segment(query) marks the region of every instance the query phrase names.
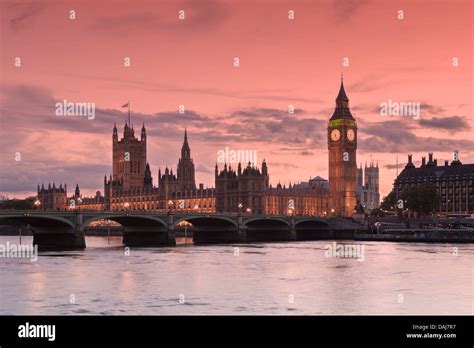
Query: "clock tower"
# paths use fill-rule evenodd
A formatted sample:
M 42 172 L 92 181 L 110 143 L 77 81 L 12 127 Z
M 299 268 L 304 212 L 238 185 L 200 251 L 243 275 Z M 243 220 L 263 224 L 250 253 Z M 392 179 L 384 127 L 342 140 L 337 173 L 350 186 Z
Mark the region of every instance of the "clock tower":
M 352 216 L 357 203 L 356 188 L 356 179 L 357 165 L 356 161 L 357 139 L 357 124 L 350 111 L 349 106 L 349 100 L 345 92 L 342 77 L 339 93 L 336 99 L 336 107 L 332 116 L 329 121 L 328 130 L 329 187 L 330 197 L 330 204 L 329 208 L 332 215 L 348 217 Z

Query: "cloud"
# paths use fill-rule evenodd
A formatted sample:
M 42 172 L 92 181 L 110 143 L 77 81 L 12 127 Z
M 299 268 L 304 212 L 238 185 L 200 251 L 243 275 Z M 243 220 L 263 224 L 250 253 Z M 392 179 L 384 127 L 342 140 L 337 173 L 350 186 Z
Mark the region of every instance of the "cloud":
M 200 165 L 197 165 L 195 169 L 197 173 L 198 172 L 210 174 L 213 173 L 213 170 L 206 166 L 202 164 L 198 164 Z
M 180 35 L 192 39 L 192 34 L 198 31 L 215 31 L 227 22 L 228 18 L 232 12 L 228 3 L 211 0 L 202 0 L 200 1 L 162 2 L 159 7 L 151 6 L 144 9 L 141 5 L 135 8 L 137 12 L 128 12 L 120 15 L 106 16 L 99 17 L 94 23 L 89 26 L 89 29 L 107 34 L 115 34 L 119 33 L 126 34 L 135 31 L 143 32 L 146 31 L 157 33 L 159 35 L 166 34 L 167 38 L 171 35 Z M 185 10 L 185 20 L 180 20 L 178 16 L 180 10 Z
M 369 2 L 365 0 L 346 0 L 342 1 L 338 0 L 333 0 L 332 5 L 335 13 L 334 17 L 339 25 L 340 24 L 345 23 L 353 17 L 360 9 Z
M 445 109 L 443 107 L 427 103 L 422 103 L 421 102 L 420 107 L 421 112 L 426 112 L 429 114 L 439 115 L 445 113 Z
M 18 31 L 23 30 L 30 26 L 40 14 L 42 14 L 47 7 L 44 3 L 41 3 L 37 1 L 33 1 L 29 2 L 10 2 L 5 6 L 3 11 L 5 11 L 4 15 L 8 18 L 10 26 L 13 31 Z
M 451 131 L 465 131 L 471 128 L 469 124 L 464 117 L 457 116 L 452 116 L 448 117 L 433 117 L 430 119 L 420 119 L 419 122 L 420 125 L 427 128 L 440 129 Z
M 358 140 L 358 149 L 364 152 L 379 153 L 389 153 L 400 152 L 404 153 L 419 152 L 431 152 L 438 151 L 442 152 L 451 151 L 455 149 L 462 149 L 467 152 L 474 152 L 474 142 L 462 139 L 446 139 L 442 138 L 417 136 L 412 130 L 414 129 L 414 121 L 409 123 L 401 121 L 391 121 L 369 124 L 359 131 L 362 136 Z
M 53 181 L 61 182 L 66 181 L 71 185 L 78 182 L 83 189 L 90 189 L 102 186 L 103 175 L 111 172 L 111 149 L 110 142 L 113 125 L 116 122 L 120 137 L 128 114 L 122 110 L 102 108 L 96 104 L 96 119 L 88 120 L 84 117 L 59 117 L 55 115 L 55 103 L 63 98 L 54 97 L 49 89 L 36 86 L 20 85 L 6 85 L 0 93 L 1 113 L 9 116 L 4 118 L 8 132 L 0 140 L 0 145 L 4 151 L 1 157 L 2 167 L 6 171 L 4 180 L 0 184 L 0 190 L 7 192 L 19 192 L 40 182 Z M 251 107 L 234 111 L 221 115 L 206 115 L 194 110 L 188 110 L 183 114 L 173 111 L 161 111 L 153 113 L 132 113 L 132 122 L 135 126 L 135 133 L 139 138 L 142 121 L 147 126 L 148 160 L 153 168 L 171 163 L 176 163 L 183 137 L 184 127 L 187 126 L 189 139 L 197 165 L 196 171 L 211 176 L 215 150 L 227 146 L 253 150 L 268 149 L 261 154 L 270 153 L 275 144 L 284 144 L 288 152 L 276 150 L 281 153 L 309 156 L 319 147 L 325 147 L 327 121 L 316 119 L 301 109 L 296 109 L 294 114 L 288 114 L 288 110 L 269 107 Z M 14 162 L 15 152 L 20 152 L 22 157 L 21 166 Z
M 391 170 L 392 169 L 397 169 L 397 166 L 400 170 L 403 169 L 406 165 L 408 163 L 406 163 L 400 162 L 402 163 L 394 164 L 388 164 L 384 165 L 384 168 Z

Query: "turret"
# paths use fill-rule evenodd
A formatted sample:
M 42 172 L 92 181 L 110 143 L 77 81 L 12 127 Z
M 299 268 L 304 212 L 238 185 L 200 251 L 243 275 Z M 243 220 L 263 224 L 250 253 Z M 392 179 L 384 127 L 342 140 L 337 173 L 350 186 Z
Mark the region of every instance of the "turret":
M 118 136 L 116 124 L 114 122 L 113 135 L 113 142 L 118 142 Z
M 144 123 L 143 123 L 141 131 L 141 141 L 146 141 L 146 131 Z
M 268 171 L 265 159 L 264 159 L 262 163 L 262 175 L 266 176 L 268 175 Z
M 125 124 L 123 134 L 123 139 L 124 137 L 123 141 L 124 140 L 128 139 L 129 135 L 129 126 L 126 121 Z
M 147 188 L 151 188 L 152 186 L 152 177 L 150 167 L 148 162 L 146 165 L 144 180 L 144 187 Z

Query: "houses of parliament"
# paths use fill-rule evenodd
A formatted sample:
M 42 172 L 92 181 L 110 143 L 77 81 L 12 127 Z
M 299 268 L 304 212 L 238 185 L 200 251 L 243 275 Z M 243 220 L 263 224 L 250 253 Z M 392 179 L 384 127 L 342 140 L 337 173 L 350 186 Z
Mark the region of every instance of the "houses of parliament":
M 223 212 L 228 213 L 250 213 L 272 215 L 301 215 L 318 216 L 335 215 L 348 217 L 352 215 L 362 192 L 367 189 L 360 179 L 361 171 L 357 169 L 356 155 L 357 147 L 357 124 L 349 109 L 349 100 L 346 94 L 342 79 L 334 113 L 328 122 L 329 180 L 316 176 L 307 181 L 291 185 L 270 185 L 270 168 L 264 159 L 260 167 L 251 163 L 239 163 L 233 166 L 225 163 L 222 169 L 215 165 L 215 188 L 204 188 L 203 184 L 196 185 L 195 170 L 186 128 L 180 155 L 175 172 L 168 167 L 158 170 L 157 185 L 153 185 L 153 178 L 147 158 L 147 135 L 144 123 L 138 139 L 133 126 L 126 122 L 120 139 L 115 124 L 112 133 L 112 174 L 104 177 L 103 195 L 99 190 L 94 197 L 85 197 L 81 195 L 80 189 L 77 184 L 73 195 L 68 196 L 66 185 L 58 187 L 54 184 L 47 187 L 38 185 L 37 194 L 42 209 L 62 210 L 71 209 L 85 210 L 142 211 L 193 211 L 203 213 Z M 369 178 L 366 171 L 366 179 L 373 186 L 376 182 L 378 192 L 378 167 L 376 171 L 369 168 Z M 377 191 L 376 201 L 370 203 L 372 207 L 378 206 L 379 195 Z

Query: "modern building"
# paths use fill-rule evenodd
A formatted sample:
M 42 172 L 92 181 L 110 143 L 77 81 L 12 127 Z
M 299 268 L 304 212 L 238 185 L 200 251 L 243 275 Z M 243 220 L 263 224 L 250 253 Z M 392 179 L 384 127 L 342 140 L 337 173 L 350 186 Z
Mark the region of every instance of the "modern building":
M 462 164 L 457 151 L 455 150 L 452 163 L 446 160 L 443 165 L 438 165 L 438 160 L 433 158 L 433 153 L 429 153 L 427 162 L 426 157 L 422 157 L 422 161 L 420 166 L 416 167 L 412 160 L 412 155 L 408 155 L 408 163 L 395 180 L 393 191 L 396 197 L 401 197 L 404 191 L 421 184 L 428 183 L 435 184 L 440 201 L 436 213 L 447 214 L 474 214 L 474 164 Z

